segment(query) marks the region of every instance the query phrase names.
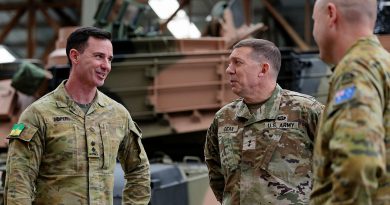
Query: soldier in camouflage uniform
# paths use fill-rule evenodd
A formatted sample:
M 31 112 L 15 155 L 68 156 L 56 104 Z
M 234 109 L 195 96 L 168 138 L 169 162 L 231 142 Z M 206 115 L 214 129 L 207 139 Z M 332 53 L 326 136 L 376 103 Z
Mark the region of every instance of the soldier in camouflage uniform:
M 247 39 L 236 44 L 229 58 L 230 63 L 226 71 L 229 76 L 232 89 L 240 98 L 228 104 L 218 111 L 207 133 L 205 148 L 205 160 L 209 169 L 210 185 L 218 201 L 225 205 L 253 205 L 272 204 L 285 205 L 290 204 L 299 205 L 308 204 L 309 196 L 312 186 L 312 155 L 315 132 L 323 106 L 310 96 L 287 90 L 282 89 L 276 82 L 281 63 L 281 54 L 277 47 L 269 41 L 257 39 Z
M 328 204 L 374 205 L 390 204 L 390 67 L 390 55 L 381 45 L 377 37 L 373 35 L 376 16 L 376 0 L 316 0 L 313 15 L 314 23 L 313 34 L 320 51 L 320 56 L 325 62 L 335 65 L 331 79 L 327 104 L 320 124 L 315 146 L 313 167 L 314 175 L 314 185 L 311 197 L 311 204 L 319 205 Z
M 148 204 L 150 197 L 150 176 L 148 159 L 141 143 L 141 131 L 132 120 L 128 111 L 121 105 L 100 92 L 97 87 L 103 85 L 104 81 L 111 69 L 111 62 L 113 55 L 110 33 L 91 27 L 84 27 L 73 32 L 68 39 L 67 46 L 67 53 L 72 69 L 68 80 L 63 82 L 58 88 L 35 102 L 23 112 L 18 123 L 14 127 L 9 136 L 10 142 L 7 163 L 7 173 L 5 189 L 5 205 L 17 204 L 62 205 L 108 205 L 113 203 L 114 170 L 117 158 L 121 164 L 125 174 L 126 183 L 123 192 L 123 204 L 142 205 Z

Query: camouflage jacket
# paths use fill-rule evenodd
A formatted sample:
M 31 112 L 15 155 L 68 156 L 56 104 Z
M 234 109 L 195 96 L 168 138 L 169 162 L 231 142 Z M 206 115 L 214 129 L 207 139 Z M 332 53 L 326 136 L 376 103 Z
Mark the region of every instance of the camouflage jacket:
M 65 91 L 63 82 L 57 89 L 38 100 L 28 107 L 22 114 L 18 125 L 24 127 L 20 133 L 12 131 L 9 137 L 10 141 L 7 163 L 7 174 L 5 188 L 5 205 L 12 205 L 16 204 L 63 205 L 108 205 L 113 203 L 114 170 L 117 158 L 121 164 L 125 174 L 126 182 L 123 193 L 123 204 L 142 205 L 148 204 L 150 197 L 150 180 L 149 163 L 141 141 L 141 132 L 132 120 L 128 111 L 121 105 L 117 103 L 99 91 L 96 98 L 86 115 L 80 108 L 69 96 Z
M 367 205 L 374 204 L 390 204 L 390 176 L 389 172 L 390 164 L 390 56 L 380 44 L 375 36 L 361 39 L 350 48 L 335 69 L 330 82 L 330 89 L 326 108 L 321 121 L 315 145 L 314 158 L 314 185 L 311 197 L 311 204 L 339 204 Z
M 323 106 L 312 97 L 302 94 L 282 89 L 277 85 L 271 97 L 252 115 L 242 99 L 238 99 L 227 105 L 217 112 L 213 122 L 207 132 L 205 148 L 205 160 L 209 169 L 210 185 L 218 201 L 225 205 L 249 205 L 276 204 L 280 205 L 293 204 L 307 204 L 312 186 L 312 160 L 313 142 L 316 128 Z

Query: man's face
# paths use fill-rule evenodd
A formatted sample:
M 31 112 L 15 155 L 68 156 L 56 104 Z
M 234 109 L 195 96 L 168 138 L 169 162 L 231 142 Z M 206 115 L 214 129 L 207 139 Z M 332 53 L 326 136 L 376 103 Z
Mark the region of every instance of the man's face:
M 314 20 L 313 29 L 313 35 L 314 39 L 316 42 L 319 49 L 320 54 L 320 58 L 324 61 L 329 63 L 331 55 L 331 51 L 330 47 L 332 46 L 332 42 L 330 39 L 329 29 L 327 25 L 328 19 L 326 7 L 326 3 L 321 0 L 317 0 L 314 6 L 313 13 L 313 22 Z
M 261 64 L 253 59 L 252 54 L 252 48 L 248 47 L 241 47 L 233 50 L 229 58 L 229 65 L 226 70 L 230 83 L 232 91 L 237 95 L 244 98 L 251 96 L 255 89 L 252 89 L 259 85 L 259 73 L 261 69 Z
M 111 62 L 113 58 L 113 49 L 111 41 L 107 39 L 100 39 L 92 37 L 89 37 L 88 42 L 87 40 L 87 45 L 82 53 L 79 52 L 78 61 L 78 65 L 75 71 L 81 80 L 82 78 L 84 83 L 94 87 L 98 87 L 103 85 L 106 78 L 111 70 Z

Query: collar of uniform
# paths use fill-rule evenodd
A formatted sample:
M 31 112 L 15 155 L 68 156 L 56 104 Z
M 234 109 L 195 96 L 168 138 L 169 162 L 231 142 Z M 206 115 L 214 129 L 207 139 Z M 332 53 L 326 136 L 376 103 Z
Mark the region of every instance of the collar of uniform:
M 55 93 L 56 105 L 59 107 L 64 107 L 73 106 L 74 102 L 70 97 L 66 91 L 64 86 L 67 80 L 64 80 L 56 89 L 54 93 Z M 107 103 L 104 99 L 103 94 L 99 91 L 97 91 L 97 97 L 96 101 L 101 107 L 105 107 L 107 104 Z
M 103 93 L 98 90 L 97 92 L 97 96 L 95 97 L 97 97 L 96 101 L 101 107 L 105 107 L 108 103 L 105 99 L 104 100 Z
M 67 93 L 64 86 L 67 80 L 63 80 L 61 84 L 58 86 L 54 92 L 55 94 L 56 103 L 57 107 L 63 108 L 64 107 L 68 107 L 70 102 L 72 101 L 68 94 Z
M 357 47 L 360 47 L 360 45 L 365 44 L 374 44 L 376 46 L 381 46 L 381 44 L 377 36 L 373 35 L 369 35 L 371 36 L 362 37 L 357 40 L 348 50 L 347 48 L 346 54 L 344 56 L 351 52 Z
M 238 109 L 236 113 L 236 117 L 239 118 L 244 118 L 251 121 L 260 121 L 266 119 L 276 119 L 276 117 L 278 113 L 281 97 L 281 87 L 277 84 L 271 96 L 256 112 L 257 113 L 250 114 L 249 108 L 247 106 L 242 99 L 239 103 L 237 107 L 238 107 Z
M 339 67 L 343 67 L 343 65 L 347 65 L 351 62 L 347 62 L 351 59 L 347 57 L 348 55 L 356 51 L 354 50 L 356 49 L 360 49 L 365 47 L 364 45 L 374 44 L 372 45 L 376 47 L 379 46 L 381 46 L 381 44 L 377 36 L 375 35 L 372 35 L 368 36 L 360 38 L 348 49 L 347 50 L 344 56 L 338 64 L 333 67 L 332 71 L 333 73 L 330 79 L 330 82 L 332 82 L 334 77 L 339 76 L 336 74 L 342 70 L 338 69 Z

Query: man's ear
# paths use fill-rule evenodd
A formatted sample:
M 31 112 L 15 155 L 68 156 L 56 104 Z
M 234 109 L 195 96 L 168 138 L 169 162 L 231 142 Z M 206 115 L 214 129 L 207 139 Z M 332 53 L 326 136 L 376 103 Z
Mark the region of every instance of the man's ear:
M 71 49 L 69 52 L 70 60 L 71 58 L 72 63 L 77 63 L 79 59 L 78 60 L 79 52 L 75 49 Z
M 328 21 L 330 27 L 331 27 L 336 24 L 336 23 L 338 19 L 338 11 L 335 5 L 336 4 L 330 3 L 328 3 L 327 6 L 327 14 L 329 21 L 329 23 Z
M 263 63 L 259 66 L 261 66 L 260 73 L 259 71 L 258 77 L 262 77 L 266 75 L 269 71 L 270 65 L 267 63 Z

